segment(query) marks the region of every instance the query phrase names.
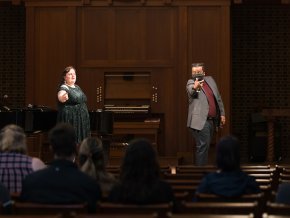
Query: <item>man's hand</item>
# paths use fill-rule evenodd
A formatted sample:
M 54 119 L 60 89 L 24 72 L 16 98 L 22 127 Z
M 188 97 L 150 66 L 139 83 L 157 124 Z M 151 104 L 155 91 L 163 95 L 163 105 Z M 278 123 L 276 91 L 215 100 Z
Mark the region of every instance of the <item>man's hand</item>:
M 221 116 L 220 118 L 221 122 L 221 126 L 224 126 L 226 122 L 226 120 L 225 116 Z
M 196 77 L 196 81 L 195 79 L 193 88 L 196 90 L 200 90 L 202 88 L 204 81 L 204 80 L 199 81 Z

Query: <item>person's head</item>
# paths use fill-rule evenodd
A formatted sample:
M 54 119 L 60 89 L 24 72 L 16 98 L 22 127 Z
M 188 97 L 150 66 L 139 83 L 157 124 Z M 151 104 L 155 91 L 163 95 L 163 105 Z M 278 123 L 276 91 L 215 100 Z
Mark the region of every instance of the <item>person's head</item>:
M 240 143 L 238 139 L 235 137 L 230 135 L 222 138 L 221 139 L 217 144 L 217 151 L 216 155 L 217 167 L 223 171 L 230 171 L 239 170 L 240 168 L 240 156 L 239 151 Z
M 61 84 L 74 85 L 76 81 L 76 71 L 74 67 L 73 66 L 70 66 L 66 67 L 63 71 L 61 80 Z
M 192 69 L 192 76 L 194 76 L 196 74 L 205 74 L 204 63 L 194 63 L 191 65 Z
M 12 124 L 10 124 L 1 129 L 0 134 L 0 152 L 14 152 L 19 153 L 26 154 L 27 150 L 26 141 L 26 136 L 24 130 L 19 126 Z
M 50 130 L 49 135 L 49 141 L 52 148 L 53 153 L 56 159 L 57 158 L 66 159 L 71 158 L 75 156 L 77 152 L 76 149 L 76 135 L 75 130 L 72 125 L 71 125 L 67 123 L 60 123 Z
M 79 151 L 79 163 L 81 171 L 82 171 L 94 178 L 97 179 L 98 175 L 98 172 L 104 172 L 105 170 L 105 162 L 104 153 L 103 149 L 102 142 L 99 138 L 87 137 L 89 138 L 84 139 L 80 146 Z
M 159 170 L 160 170 L 158 161 L 156 153 L 150 141 L 140 138 L 141 139 L 136 139 L 130 142 L 126 150 L 124 158 L 121 167 L 121 180 L 129 181 L 133 181 L 149 183 L 154 182 L 159 178 Z

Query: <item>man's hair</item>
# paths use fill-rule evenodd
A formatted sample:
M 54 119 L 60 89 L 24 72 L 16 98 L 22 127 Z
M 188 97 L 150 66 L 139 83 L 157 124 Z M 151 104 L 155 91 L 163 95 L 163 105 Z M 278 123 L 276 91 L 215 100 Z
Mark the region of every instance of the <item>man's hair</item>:
M 202 67 L 202 71 L 205 71 L 205 67 L 204 63 L 192 63 L 191 68 L 192 69 L 194 67 Z
M 0 152 L 14 152 L 19 153 L 26 154 L 27 150 L 26 141 L 26 136 L 24 130 L 19 126 L 12 124 L 5 126 L 0 132 Z
M 239 152 L 240 144 L 239 140 L 235 137 L 230 135 L 222 138 L 217 144 L 217 153 L 216 155 L 217 167 L 223 171 L 230 171 L 239 170 L 240 168 L 240 156 Z
M 203 67 L 204 69 L 204 63 L 192 63 L 192 65 L 190 66 L 195 67 Z
M 50 144 L 52 147 L 53 153 L 59 157 L 69 157 L 76 153 L 76 134 L 74 129 L 73 126 L 67 123 L 58 123 L 54 128 L 50 130 L 49 135 L 49 140 Z

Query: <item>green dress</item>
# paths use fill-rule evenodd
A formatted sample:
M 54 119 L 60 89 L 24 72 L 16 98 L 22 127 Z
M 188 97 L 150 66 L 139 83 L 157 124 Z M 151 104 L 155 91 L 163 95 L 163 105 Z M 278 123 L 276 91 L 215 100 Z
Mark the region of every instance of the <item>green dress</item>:
M 58 91 L 64 90 L 68 93 L 68 97 L 69 99 L 65 102 L 63 103 L 58 101 L 58 116 L 57 118 L 58 122 L 62 122 L 69 123 L 74 126 L 76 133 L 77 139 L 77 143 L 79 143 L 85 138 L 90 136 L 90 122 L 89 115 L 86 103 L 87 99 L 86 95 L 83 92 L 79 86 L 75 85 L 75 87 L 70 87 L 66 85 L 61 85 Z

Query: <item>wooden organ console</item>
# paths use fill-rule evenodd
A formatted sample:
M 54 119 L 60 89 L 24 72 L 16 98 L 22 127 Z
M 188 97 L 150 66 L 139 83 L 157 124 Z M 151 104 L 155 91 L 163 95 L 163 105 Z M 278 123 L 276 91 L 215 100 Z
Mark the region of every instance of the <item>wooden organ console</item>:
M 124 152 L 130 141 L 135 138 L 148 138 L 158 153 L 158 144 L 160 128 L 160 123 L 163 115 L 155 113 L 151 113 L 151 105 L 152 99 L 151 76 L 150 72 L 106 72 L 104 75 L 104 94 L 102 98 L 103 105 L 101 111 L 104 113 L 111 113 L 114 118 L 113 119 L 112 131 L 107 131 L 106 136 L 111 136 L 110 149 L 110 155 L 111 159 L 117 159 L 123 156 Z M 104 119 L 103 122 L 107 122 Z M 110 126 L 112 125 L 104 124 Z

